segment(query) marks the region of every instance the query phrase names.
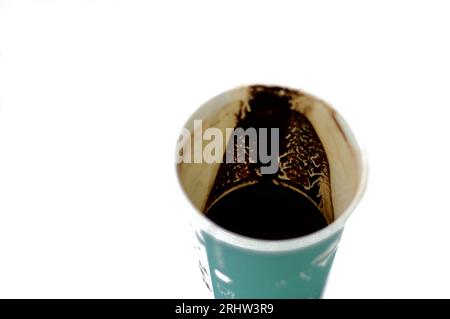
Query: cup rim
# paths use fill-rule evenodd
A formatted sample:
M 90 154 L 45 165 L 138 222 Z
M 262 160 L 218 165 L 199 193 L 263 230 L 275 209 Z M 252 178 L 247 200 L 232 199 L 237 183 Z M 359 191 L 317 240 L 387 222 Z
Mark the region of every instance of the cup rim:
M 182 186 L 177 169 L 177 163 L 175 166 L 177 179 L 185 198 L 195 211 L 193 219 L 194 225 L 218 240 L 241 248 L 251 250 L 263 252 L 276 252 L 293 250 L 311 246 L 324 240 L 331 237 L 343 228 L 346 221 L 355 209 L 365 192 L 367 187 L 368 173 L 368 163 L 366 150 L 361 148 L 344 118 L 340 115 L 342 127 L 346 135 L 352 136 L 354 143 L 353 148 L 358 154 L 360 158 L 360 177 L 356 193 L 351 201 L 340 216 L 327 226 L 317 231 L 310 234 L 294 238 L 275 240 L 259 239 L 239 234 L 231 231 L 215 223 L 206 217 L 191 201 Z M 223 92 L 217 96 L 220 96 L 234 90 L 244 87 L 248 87 L 252 85 L 245 85 Z M 290 86 L 276 86 L 292 89 Z M 327 104 L 327 106 L 332 108 L 335 113 L 340 114 L 333 108 Z M 297 88 L 292 90 L 300 91 Z

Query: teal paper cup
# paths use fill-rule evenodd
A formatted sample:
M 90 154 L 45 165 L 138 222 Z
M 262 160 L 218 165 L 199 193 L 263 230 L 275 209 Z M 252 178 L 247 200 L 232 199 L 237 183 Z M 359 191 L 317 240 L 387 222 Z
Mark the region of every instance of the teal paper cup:
M 197 243 L 195 249 L 198 256 L 200 270 L 206 286 L 216 298 L 318 298 L 322 296 L 327 279 L 346 221 L 353 211 L 364 193 L 367 179 L 367 165 L 365 157 L 348 125 L 338 113 L 324 102 L 310 95 L 291 88 L 267 86 L 242 86 L 223 93 L 211 99 L 198 109 L 186 123 L 177 146 L 177 173 L 180 184 L 190 204 L 185 206 L 191 211 L 191 218 Z M 279 95 L 291 94 L 294 98 L 290 102 L 291 109 L 304 115 L 312 125 L 323 147 L 328 159 L 329 171 L 327 182 L 330 190 L 329 195 L 333 210 L 333 217 L 326 227 L 309 234 L 296 238 L 273 240 L 252 238 L 228 230 L 211 221 L 204 212 L 212 188 L 221 163 L 203 159 L 200 154 L 193 154 L 200 148 L 205 147 L 208 142 L 202 132 L 211 127 L 223 132 L 225 146 L 229 142 L 226 129 L 236 127 L 236 117 L 249 100 L 251 93 L 256 88 L 267 88 Z M 191 156 L 184 156 L 189 152 Z

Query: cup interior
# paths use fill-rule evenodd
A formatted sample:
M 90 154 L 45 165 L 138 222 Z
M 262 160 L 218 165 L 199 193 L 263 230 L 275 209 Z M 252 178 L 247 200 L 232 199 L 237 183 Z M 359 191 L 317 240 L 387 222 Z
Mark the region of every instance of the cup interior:
M 228 144 L 226 128 L 236 128 L 238 115 L 248 104 L 251 94 L 255 89 L 262 90 L 266 89 L 275 90 L 280 94 L 290 94 L 290 106 L 291 110 L 298 112 L 305 116 L 312 125 L 324 148 L 329 163 L 329 180 L 334 218 L 330 221 L 333 222 L 346 212 L 356 197 L 361 188 L 365 168 L 363 156 L 354 136 L 343 118 L 331 107 L 321 100 L 313 96 L 291 88 L 256 85 L 239 87 L 223 93 L 212 98 L 199 108 L 185 124 L 185 132 L 189 132 L 191 138 L 183 140 L 178 144 L 177 152 L 188 149 L 192 151 L 200 145 L 205 148 L 208 142 L 201 133 L 210 128 L 214 128 L 223 132 L 224 144 Z M 179 181 L 187 197 L 200 214 L 204 214 L 205 207 L 221 163 L 214 162 L 210 163 L 203 161 L 199 163 L 182 161 L 177 164 L 177 173 Z M 194 124 L 195 120 L 202 120 L 201 128 Z

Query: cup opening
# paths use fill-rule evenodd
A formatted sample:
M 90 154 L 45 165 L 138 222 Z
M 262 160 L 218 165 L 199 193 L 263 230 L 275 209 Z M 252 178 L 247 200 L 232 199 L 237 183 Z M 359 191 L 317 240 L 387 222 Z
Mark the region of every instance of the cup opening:
M 215 237 L 241 247 L 262 250 L 280 250 L 297 248 L 317 242 L 342 228 L 346 219 L 350 214 L 361 197 L 365 189 L 367 176 L 367 165 L 366 160 L 359 147 L 354 136 L 345 121 L 336 111 L 321 100 L 313 96 L 291 88 L 262 85 L 250 85 L 236 88 L 225 92 L 211 99 L 199 108 L 186 123 L 182 133 L 182 137 L 190 136 L 180 140 L 177 146 L 178 162 L 176 166 L 178 178 L 184 192 L 196 211 L 194 222 Z M 306 118 L 315 130 L 328 159 L 329 173 L 328 177 L 329 203 L 322 204 L 321 209 L 326 212 L 331 209 L 332 217 L 328 217 L 329 225 L 308 235 L 295 238 L 276 240 L 259 239 L 238 234 L 218 225 L 205 216 L 205 211 L 212 200 L 210 195 L 214 187 L 221 163 L 202 158 L 203 152 L 199 155 L 194 153 L 199 149 L 203 150 L 208 147 L 212 137 L 205 139 L 205 132 L 211 129 L 223 138 L 224 147 L 217 158 L 223 158 L 230 138 L 226 128 L 235 128 L 242 113 L 249 110 L 249 100 L 257 90 L 275 92 L 278 96 L 290 95 L 290 109 L 297 112 Z M 179 154 L 185 155 L 186 151 L 191 153 L 190 161 L 179 160 Z

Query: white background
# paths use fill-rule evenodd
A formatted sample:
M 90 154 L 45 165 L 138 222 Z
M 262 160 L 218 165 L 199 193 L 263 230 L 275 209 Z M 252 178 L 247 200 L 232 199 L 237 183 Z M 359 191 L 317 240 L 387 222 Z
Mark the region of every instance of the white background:
M 240 84 L 256 82 L 289 84 L 325 99 L 342 113 L 369 154 L 370 179 L 366 195 L 348 223 L 335 260 L 325 297 L 330 298 L 450 297 L 450 211 L 449 207 L 450 61 L 450 5 L 445 1 L 312 1 L 307 4 L 298 2 L 266 1 L 46 1 L 0 1 L 0 297 L 194 298 L 207 296 L 194 256 L 188 223 L 189 207 L 178 186 L 174 168 L 174 148 L 180 130 L 188 116 L 202 103 L 214 95 Z

